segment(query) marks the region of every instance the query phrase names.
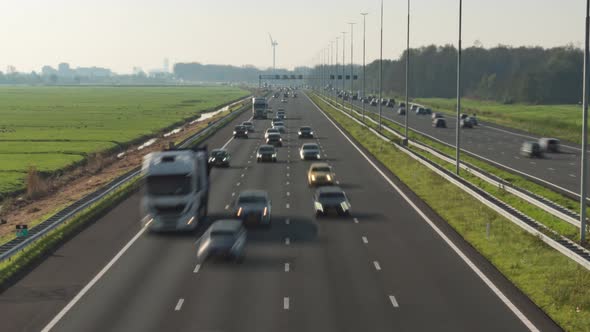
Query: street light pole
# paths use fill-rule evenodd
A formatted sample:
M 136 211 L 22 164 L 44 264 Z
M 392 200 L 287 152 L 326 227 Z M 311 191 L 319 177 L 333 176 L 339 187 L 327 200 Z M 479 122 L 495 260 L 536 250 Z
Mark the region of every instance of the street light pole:
M 339 71 L 338 58 L 339 45 L 338 44 L 339 37 L 336 37 L 336 52 L 335 59 L 336 63 L 335 74 L 336 74 L 335 81 L 336 81 L 335 86 L 337 83 L 337 79 Z M 337 97 L 337 93 L 335 89 L 334 90 L 334 98 L 336 101 Z
M 456 121 L 456 174 L 459 175 L 460 173 L 460 153 L 461 149 L 460 144 L 460 124 L 461 102 L 461 63 L 462 41 L 462 0 L 459 0 L 459 35 L 458 39 L 457 60 L 457 98 Z
M 383 0 L 381 0 L 380 24 L 380 49 L 379 72 L 379 131 L 383 130 L 382 129 L 382 101 L 381 103 L 382 95 L 382 84 L 383 78 L 382 80 L 383 64 Z
M 351 32 L 351 47 L 350 72 L 350 78 L 351 96 L 349 97 L 350 105 L 350 113 L 352 116 L 353 108 L 353 102 L 352 98 L 353 94 L 353 48 L 353 26 L 357 23 L 349 23 L 351 29 L 350 34 Z
M 366 74 L 366 59 L 365 55 L 366 43 L 366 15 L 369 13 L 360 13 L 363 17 L 363 71 L 362 92 L 362 100 L 360 97 L 362 104 L 362 121 L 365 122 L 365 104 L 366 88 L 365 84 L 366 84 L 365 78 Z
M 342 32 L 342 42 L 343 46 L 342 57 L 342 99 L 344 103 L 345 89 L 345 45 L 345 38 L 346 32 Z
M 409 62 L 410 54 L 409 42 L 410 36 L 410 0 L 408 0 L 407 3 L 407 38 L 406 61 L 406 85 L 405 106 L 406 110 L 405 115 L 405 133 L 404 144 L 407 144 L 408 140 L 408 115 L 410 111 L 409 100 L 409 70 L 410 60 Z
M 583 97 L 582 140 L 581 174 L 580 205 L 580 241 L 583 245 L 586 240 L 587 225 L 586 224 L 586 198 L 587 194 L 586 190 L 587 184 L 588 167 L 587 154 L 587 149 L 588 129 L 587 125 L 588 119 L 588 97 L 590 85 L 589 78 L 590 54 L 589 56 L 590 48 L 589 42 L 590 32 L 590 0 L 586 0 L 585 34 L 584 67 L 583 81 Z

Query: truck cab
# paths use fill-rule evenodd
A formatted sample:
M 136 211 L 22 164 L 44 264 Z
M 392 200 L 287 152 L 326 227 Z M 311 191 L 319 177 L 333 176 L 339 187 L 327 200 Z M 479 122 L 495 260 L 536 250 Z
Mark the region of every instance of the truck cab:
M 142 208 L 146 216 L 144 221 L 148 226 L 150 231 L 162 232 L 169 231 L 194 231 L 200 222 L 206 218 L 209 188 L 209 167 L 207 161 L 207 148 L 194 150 L 173 150 L 150 153 L 144 157 L 142 168 L 142 174 L 145 180 L 145 184 L 142 197 Z
M 252 114 L 254 119 L 267 119 L 267 114 L 268 104 L 266 98 L 262 97 L 255 97 L 253 98 L 252 99 Z

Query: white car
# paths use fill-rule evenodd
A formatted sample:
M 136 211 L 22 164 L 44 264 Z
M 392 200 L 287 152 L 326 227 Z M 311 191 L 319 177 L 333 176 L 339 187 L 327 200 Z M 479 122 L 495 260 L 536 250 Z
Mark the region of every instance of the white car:
M 268 128 L 265 133 L 264 137 L 266 138 L 264 139 L 268 138 L 269 134 L 274 133 L 280 134 L 280 131 L 276 128 L 272 127 L 274 128 Z
M 309 160 L 307 159 L 320 160 L 321 158 L 320 149 L 317 143 L 306 143 L 304 144 L 303 144 L 299 151 L 300 151 L 300 156 L 301 160 Z

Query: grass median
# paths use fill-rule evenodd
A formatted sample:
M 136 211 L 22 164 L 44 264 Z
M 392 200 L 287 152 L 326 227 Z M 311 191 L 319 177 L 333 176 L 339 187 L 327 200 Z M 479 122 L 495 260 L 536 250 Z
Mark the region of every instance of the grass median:
M 330 106 L 315 96 L 310 96 L 330 117 L 341 125 L 351 136 L 371 153 L 445 220 L 468 242 L 564 329 L 571 331 L 590 331 L 590 272 L 559 253 L 487 207 L 460 189 L 386 142 Z M 486 237 L 486 226 L 490 224 L 490 236 Z

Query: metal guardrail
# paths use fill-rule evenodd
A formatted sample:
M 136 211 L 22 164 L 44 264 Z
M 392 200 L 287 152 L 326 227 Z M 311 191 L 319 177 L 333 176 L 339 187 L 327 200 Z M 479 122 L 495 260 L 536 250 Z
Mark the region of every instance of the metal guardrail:
M 137 167 L 113 180 L 98 190 L 88 194 L 30 229 L 27 237 L 18 237 L 0 246 L 0 262 L 10 258 L 41 238 L 73 216 L 97 202 L 107 195 L 113 192 L 141 174 L 141 167 Z M 207 127 L 180 142 L 179 147 L 184 148 L 188 146 L 196 140 L 208 134 L 225 123 L 225 121 L 250 108 L 249 103 L 242 108 L 210 123 Z M 251 98 L 251 95 L 223 107 L 231 107 L 247 100 Z
M 461 162 L 461 168 L 469 172 L 473 175 L 524 200 L 529 203 L 578 228 L 580 227 L 579 214 L 548 199 L 525 189 L 515 186 L 501 178 L 467 162 Z M 455 159 L 436 149 L 416 141 L 408 140 L 410 144 L 439 158 L 454 165 Z M 412 131 L 445 146 L 454 147 L 449 144 L 436 138 L 422 132 L 412 129 Z M 382 123 L 382 127 L 387 131 L 395 135 L 401 139 L 405 137 L 400 132 Z M 343 107 L 345 106 L 332 100 L 324 98 L 324 101 L 336 107 Z M 370 116 L 365 114 L 365 118 L 375 124 L 379 124 Z M 389 118 L 384 119 L 395 123 L 399 125 L 399 123 Z M 357 111 L 353 109 L 358 116 L 362 115 Z
M 397 143 L 349 114 L 348 110 L 344 110 L 335 107 L 335 109 L 360 125 L 368 129 L 378 137 L 386 142 L 390 143 L 398 149 L 427 167 L 452 183 L 475 198 L 529 233 L 537 237 L 550 246 L 562 254 L 571 259 L 590 271 L 590 251 L 557 233 L 498 199 L 484 190 L 470 183 L 432 161 Z

